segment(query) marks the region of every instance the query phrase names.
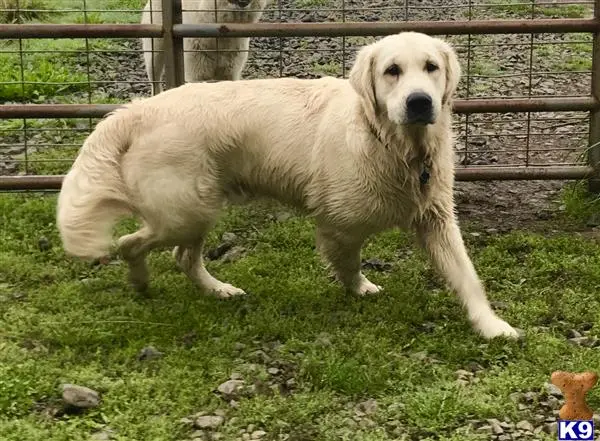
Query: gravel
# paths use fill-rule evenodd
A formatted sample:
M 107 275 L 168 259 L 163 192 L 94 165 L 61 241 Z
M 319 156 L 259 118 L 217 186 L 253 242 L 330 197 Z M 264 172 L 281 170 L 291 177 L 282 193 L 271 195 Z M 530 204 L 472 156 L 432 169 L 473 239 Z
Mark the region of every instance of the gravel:
M 207 415 L 205 416 L 199 416 L 194 422 L 194 426 L 200 429 L 216 429 L 224 423 L 224 417 L 217 415 Z

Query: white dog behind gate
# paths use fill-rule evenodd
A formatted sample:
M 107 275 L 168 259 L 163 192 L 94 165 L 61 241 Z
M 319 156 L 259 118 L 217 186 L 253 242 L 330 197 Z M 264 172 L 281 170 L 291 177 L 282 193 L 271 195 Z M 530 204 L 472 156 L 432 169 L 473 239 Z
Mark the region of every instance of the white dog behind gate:
M 212 80 L 239 80 L 248 58 L 249 38 L 184 38 L 184 65 L 186 82 L 194 82 Z M 182 22 L 186 24 L 211 23 L 255 23 L 262 17 L 262 10 L 273 0 L 182 0 L 182 7 L 183 11 Z M 142 45 L 147 76 L 152 83 L 153 96 L 163 90 L 161 81 L 164 73 L 164 64 L 163 39 L 143 38 Z M 143 10 L 141 24 L 162 24 L 161 0 L 149 0 Z
M 175 246 L 174 254 L 182 270 L 204 290 L 224 298 L 245 293 L 241 290 L 208 274 L 203 262 L 204 239 L 226 203 L 265 195 L 300 207 L 316 219 L 318 248 L 345 288 L 360 295 L 377 293 L 381 290 L 360 272 L 360 250 L 365 239 L 373 233 L 393 227 L 414 228 L 433 262 L 457 292 L 475 328 L 486 338 L 501 336 L 517 337 L 517 332 L 493 312 L 464 245 L 455 217 L 453 200 L 454 158 L 451 119 L 452 97 L 459 81 L 460 67 L 455 54 L 447 43 L 416 32 L 389 36 L 361 50 L 347 80 L 328 77 L 316 80 L 276 79 L 190 84 L 127 105 L 102 121 L 86 141 L 63 185 L 58 203 L 57 224 L 67 253 L 86 259 L 102 258 L 111 251 L 111 228 L 119 217 L 132 212 L 143 220 L 143 228 L 118 240 L 119 248 L 130 269 L 130 280 L 141 290 L 148 285 L 148 272 L 144 258 L 154 247 Z

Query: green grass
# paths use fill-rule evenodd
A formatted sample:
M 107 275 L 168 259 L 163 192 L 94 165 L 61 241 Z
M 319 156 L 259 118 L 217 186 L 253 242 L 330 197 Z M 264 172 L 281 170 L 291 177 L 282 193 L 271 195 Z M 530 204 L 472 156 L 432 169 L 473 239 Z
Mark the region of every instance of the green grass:
M 101 268 L 70 260 L 62 251 L 54 223 L 55 196 L 0 194 L 0 433 L 3 441 L 88 441 L 91 434 L 109 425 L 119 441 L 180 441 L 190 438 L 192 430 L 178 420 L 193 413 L 229 408 L 212 390 L 236 371 L 248 381 L 266 380 L 268 365 L 257 360 L 256 350 L 265 350 L 276 365 L 286 365 L 298 388 L 289 396 L 260 394 L 240 400 L 238 409 L 230 409 L 221 431 L 224 440 L 235 440 L 239 430 L 253 424 L 268 432 L 266 439 L 277 439 L 279 434 L 291 434 L 289 440 L 393 440 L 408 434 L 414 439 L 470 441 L 487 438 L 467 426 L 468 419 L 494 418 L 529 419 L 534 411 L 520 409 L 508 397 L 515 391 L 540 390 L 554 369 L 590 370 L 600 365 L 598 350 L 570 346 L 563 335 L 568 330 L 592 322 L 592 336 L 599 333 L 600 244 L 570 232 L 551 235 L 520 233 L 466 237 L 475 264 L 493 299 L 510 306 L 501 316 L 527 332 L 526 342 L 484 341 L 473 333 L 458 303 L 414 247 L 412 235 L 392 231 L 377 236 L 364 248 L 364 257 L 376 257 L 394 264 L 391 273 L 367 272 L 369 277 L 387 288 L 383 295 L 366 298 L 351 297 L 330 281 L 314 251 L 312 222 L 295 216 L 284 222 L 271 221 L 270 214 L 282 208 L 268 204 L 230 211 L 211 236 L 209 247 L 216 246 L 223 231 L 236 232 L 249 253 L 234 263 L 209 262 L 209 269 L 216 275 L 249 291 L 249 297 L 222 301 L 205 297 L 178 271 L 168 251 L 157 251 L 151 255 L 152 287 L 147 297 L 134 293 L 126 282 L 126 269 L 120 260 Z M 36 84 L 2 86 L 0 101 L 77 103 L 87 88 L 87 78 L 80 54 L 35 53 L 26 55 L 26 80 Z M 68 382 L 89 386 L 103 394 L 100 408 L 77 415 L 53 417 L 51 412 L 60 405 L 59 385 Z M 57 23 L 123 23 L 139 21 L 139 12 L 91 13 L 76 11 L 19 19 Z M 30 151 L 29 159 L 55 162 L 33 163 L 28 171 L 43 174 L 65 173 L 78 147 Z M 598 203 L 576 186 L 565 193 L 565 224 L 579 224 L 599 210 Z M 82 51 L 85 40 L 24 40 L 26 50 Z M 354 403 L 373 397 L 380 403 L 372 427 L 364 427 L 352 420 Z M 584 69 L 589 49 L 574 43 L 567 54 L 536 52 L 536 56 L 559 58 L 574 70 Z M 27 120 L 28 129 L 48 129 L 41 141 L 55 142 L 53 129 L 78 127 L 82 120 Z M 16 54 L 0 53 L 0 81 L 21 81 Z M 454 372 L 471 363 L 483 365 L 478 382 L 465 387 L 456 385 Z M 104 0 L 92 2 L 96 9 L 140 9 L 144 0 Z M 139 350 L 152 344 L 166 355 L 150 363 L 136 360 Z M 339 75 L 338 64 L 314 65 L 315 73 Z M 85 133 L 66 133 L 56 142 L 81 144 Z M 328 6 L 326 0 L 297 0 L 294 6 L 310 8 Z M 481 74 L 491 74 L 496 64 L 484 60 L 471 66 Z M 21 120 L 0 120 L 0 129 L 19 129 Z M 600 410 L 600 387 L 590 393 L 589 404 Z M 89 40 L 93 48 L 114 47 L 120 42 Z M 53 8 L 75 7 L 70 0 L 51 1 Z M 50 250 L 41 251 L 38 242 L 43 236 L 52 244 Z M 2 50 L 15 50 L 18 42 L 3 42 Z M 364 37 L 349 37 L 350 44 L 364 44 Z M 132 229 L 131 221 L 118 227 L 121 233 Z M 93 102 L 112 101 L 95 93 Z M 439 362 L 423 361 L 424 352 Z M 395 431 L 389 420 L 402 427 Z
M 324 76 L 342 76 L 342 67 L 340 63 L 331 61 L 333 62 L 321 63 L 314 63 L 312 66 L 312 72 L 319 75 Z
M 35 19 L 42 19 L 45 15 L 44 10 L 48 9 L 48 3 L 44 0 L 0 0 L 0 23 L 20 23 Z
M 294 217 L 282 223 L 268 220 L 275 207 L 258 205 L 229 212 L 209 239 L 212 248 L 224 231 L 236 232 L 249 252 L 235 263 L 209 262 L 212 273 L 250 291 L 249 297 L 222 301 L 203 296 L 176 268 L 168 250 L 151 255 L 152 289 L 146 297 L 135 294 L 127 285 L 125 267 L 120 263 L 98 268 L 65 257 L 54 225 L 55 196 L 1 195 L 0 200 L 0 340 L 0 432 L 5 440 L 83 440 L 108 424 L 122 440 L 183 440 L 192 432 L 178 420 L 199 411 L 212 411 L 229 407 L 211 392 L 233 372 L 240 372 L 248 379 L 265 379 L 267 365 L 257 360 L 255 351 L 264 347 L 276 363 L 287 365 L 298 387 L 291 396 L 262 395 L 241 399 L 237 409 L 228 411 L 227 422 L 220 430 L 227 440 L 251 423 L 263 428 L 273 440 L 281 433 L 301 433 L 297 439 L 397 440 L 387 421 L 398 421 L 404 432 L 427 439 L 424 434 L 438 434 L 437 440 L 482 440 L 465 423 L 470 418 L 531 418 L 508 398 L 514 391 L 539 390 L 554 369 L 591 370 L 600 363 L 599 351 L 570 346 L 564 336 L 565 331 L 591 322 L 593 335 L 600 324 L 600 244 L 572 234 L 544 235 L 519 233 L 473 237 L 465 235 L 476 266 L 493 299 L 510 305 L 501 315 L 528 333 L 525 343 L 500 341 L 486 342 L 473 333 L 457 301 L 443 287 L 420 252 L 406 252 L 414 249 L 411 235 L 391 231 L 377 236 L 364 248 L 364 257 L 376 257 L 394 264 L 391 273 L 367 273 L 386 288 L 385 294 L 363 299 L 348 295 L 329 279 L 313 249 L 313 226 L 309 220 Z M 60 401 L 59 384 L 69 382 L 86 385 L 104 394 L 100 408 L 78 415 L 53 418 L 47 414 Z M 372 428 L 359 428 L 351 420 L 353 402 L 375 397 L 380 405 Z M 474 361 L 484 367 L 478 383 L 462 388 L 455 383 L 454 372 Z M 166 355 L 152 362 L 139 362 L 135 355 L 146 345 L 154 345 Z M 600 409 L 600 389 L 591 391 L 589 403 Z M 415 356 L 424 352 L 439 361 L 431 364 Z M 52 247 L 42 252 L 37 243 L 44 236 Z M 197 338 L 185 344 L 185 336 L 193 332 Z M 130 223 L 123 224 L 120 233 L 132 228 Z

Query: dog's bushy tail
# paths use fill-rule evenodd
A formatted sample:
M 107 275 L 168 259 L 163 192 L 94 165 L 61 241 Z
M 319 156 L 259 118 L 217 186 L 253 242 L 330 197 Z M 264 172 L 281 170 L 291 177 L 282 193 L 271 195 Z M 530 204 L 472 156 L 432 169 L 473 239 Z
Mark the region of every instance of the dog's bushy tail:
M 109 254 L 112 242 L 112 229 L 118 218 L 132 212 L 121 170 L 121 157 L 129 147 L 132 124 L 124 118 L 126 109 L 119 109 L 98 124 L 96 128 L 85 141 L 71 169 L 65 177 L 58 200 L 57 213 L 57 225 L 65 251 L 70 255 L 87 260 L 103 258 Z

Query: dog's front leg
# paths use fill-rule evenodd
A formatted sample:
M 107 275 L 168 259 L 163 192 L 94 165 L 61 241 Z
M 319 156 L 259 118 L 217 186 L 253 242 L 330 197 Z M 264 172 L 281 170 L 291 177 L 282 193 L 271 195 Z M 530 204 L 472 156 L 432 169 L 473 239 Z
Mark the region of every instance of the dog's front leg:
M 325 260 L 331 267 L 337 278 L 344 286 L 348 290 L 360 295 L 364 295 L 377 293 L 382 290 L 381 286 L 376 285 L 369 281 L 360 271 L 361 267 L 360 251 L 364 240 L 363 236 L 359 238 L 349 233 L 343 232 L 333 227 L 325 227 L 321 225 L 317 228 L 316 240 L 317 238 L 317 248 Z
M 488 339 L 500 336 L 505 336 L 514 338 L 518 337 L 517 331 L 494 313 L 487 298 L 482 284 L 467 253 L 457 222 L 453 216 L 442 217 L 437 213 L 427 213 L 417 227 L 419 238 L 434 264 L 450 285 L 457 293 L 461 301 L 467 310 L 469 318 L 475 329 Z

